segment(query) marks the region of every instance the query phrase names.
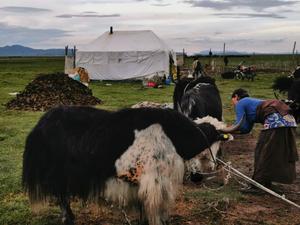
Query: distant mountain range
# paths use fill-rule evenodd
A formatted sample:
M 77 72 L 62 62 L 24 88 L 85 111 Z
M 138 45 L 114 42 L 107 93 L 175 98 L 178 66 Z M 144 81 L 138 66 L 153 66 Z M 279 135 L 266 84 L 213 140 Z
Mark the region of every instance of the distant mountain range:
M 245 52 L 233 51 L 226 51 L 225 54 L 228 55 L 249 55 L 254 53 Z M 193 55 L 209 55 L 210 50 L 205 50 L 201 51 Z M 223 55 L 223 51 L 213 51 L 212 49 L 212 54 L 215 55 Z
M 225 52 L 225 55 L 230 56 L 240 56 L 261 55 L 290 55 L 293 53 L 289 52 L 281 52 L 275 53 L 257 52 L 249 52 L 239 51 L 229 50 Z M 209 51 L 211 50 L 205 50 L 198 52 L 192 55 L 194 56 L 199 55 L 205 56 L 209 55 Z M 212 49 L 212 54 L 215 55 L 223 56 L 223 51 L 213 51 Z M 296 54 L 298 54 L 297 51 Z
M 63 49 L 35 49 L 27 47 L 20 45 L 11 45 L 13 46 L 8 46 L 0 47 L 0 56 L 64 56 L 65 52 L 65 50 Z
M 65 49 L 36 49 L 19 45 L 10 45 L 12 46 L 8 46 L 0 47 L 0 57 L 3 56 L 64 56 L 65 52 Z M 236 56 L 241 55 L 253 55 L 254 53 L 234 51 L 226 51 L 226 55 Z M 197 53 L 194 53 L 193 56 L 198 55 L 202 55 L 204 56 L 209 55 L 209 50 L 204 50 Z M 212 54 L 215 55 L 223 55 L 223 51 L 213 51 L 212 49 Z M 263 54 L 269 54 L 267 53 L 255 53 L 256 54 L 258 55 Z M 289 53 L 277 53 L 280 54 L 291 54 Z M 177 52 L 181 55 L 183 53 Z M 70 54 L 70 50 L 69 48 L 69 52 Z

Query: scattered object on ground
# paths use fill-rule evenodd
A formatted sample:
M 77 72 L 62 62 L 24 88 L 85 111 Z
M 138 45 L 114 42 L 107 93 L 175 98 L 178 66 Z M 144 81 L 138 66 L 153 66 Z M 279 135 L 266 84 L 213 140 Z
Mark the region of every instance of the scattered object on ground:
M 141 108 L 145 107 L 156 108 L 169 108 L 173 109 L 173 104 L 171 103 L 157 103 L 153 102 L 145 101 L 144 102 L 140 102 L 130 107 L 133 108 Z
M 92 91 L 84 85 L 68 77 L 68 75 L 61 73 L 54 74 L 41 74 L 35 79 L 25 87 L 23 91 L 16 95 L 16 97 L 7 103 L 6 106 L 9 109 L 23 110 L 44 111 L 49 109 L 58 105 L 93 105 L 100 104 L 101 100 L 97 98 L 92 95 Z
M 12 92 L 8 93 L 8 94 L 12 96 L 16 96 L 19 92 Z
M 68 76 L 73 79 L 82 83 L 87 86 L 88 86 L 88 85 L 90 81 L 89 75 L 87 70 L 85 68 L 81 67 L 77 67 L 73 69 L 72 74 L 71 72 Z
M 249 80 L 254 81 L 254 77 L 256 76 L 256 68 L 255 66 L 251 66 L 247 67 L 242 65 L 238 65 L 235 69 L 228 71 L 223 72 L 221 75 L 222 78 L 225 79 L 232 79 L 243 80 L 247 79 L 249 82 Z
M 149 78 L 144 78 L 143 81 L 143 86 L 154 88 L 162 88 L 164 84 L 165 85 L 170 85 L 170 80 L 166 80 L 171 78 L 168 78 L 164 75 L 163 77 L 158 75 L 154 75 L 156 76 L 153 76 Z

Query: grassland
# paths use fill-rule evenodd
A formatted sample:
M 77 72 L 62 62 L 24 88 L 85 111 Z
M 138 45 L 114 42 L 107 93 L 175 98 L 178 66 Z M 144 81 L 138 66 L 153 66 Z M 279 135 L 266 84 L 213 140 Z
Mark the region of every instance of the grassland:
M 27 198 L 23 193 L 20 182 L 21 181 L 22 159 L 24 144 L 27 135 L 43 113 L 43 112 L 14 111 L 6 110 L 4 104 L 14 97 L 8 93 L 22 91 L 27 84 L 39 73 L 50 73 L 63 71 L 64 67 L 63 58 L 0 58 L 0 225 L 34 224 L 39 225 L 59 223 L 58 218 L 58 212 L 56 208 L 39 215 L 31 214 Z M 96 107 L 113 110 L 130 106 L 140 101 L 171 102 L 174 85 L 167 86 L 161 89 L 153 89 L 143 88 L 140 82 L 102 82 L 92 82 L 90 86 L 95 96 L 103 100 L 103 104 Z M 259 74 L 254 82 L 230 80 L 222 80 L 217 74 L 216 79 L 222 96 L 225 120 L 229 122 L 233 121 L 233 110 L 230 103 L 230 95 L 233 89 L 240 87 L 246 88 L 252 96 L 262 98 L 273 98 L 273 93 L 270 87 L 273 79 L 280 74 Z

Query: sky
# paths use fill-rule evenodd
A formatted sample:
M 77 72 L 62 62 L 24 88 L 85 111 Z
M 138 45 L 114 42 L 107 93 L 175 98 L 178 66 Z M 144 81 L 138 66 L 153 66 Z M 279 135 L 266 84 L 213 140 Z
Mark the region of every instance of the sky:
M 300 49 L 300 0 L 41 0 L 0 0 L 0 46 L 19 44 L 30 47 L 46 49 L 51 48 L 62 48 L 66 45 L 73 46 L 79 46 L 90 42 L 113 26 L 115 30 L 152 30 L 174 50 L 180 52 L 184 49 L 189 55 L 205 50 L 222 51 L 224 43 L 226 43 L 226 50 L 242 51 L 252 53 L 292 53 L 295 40 L 297 42 L 296 50 Z

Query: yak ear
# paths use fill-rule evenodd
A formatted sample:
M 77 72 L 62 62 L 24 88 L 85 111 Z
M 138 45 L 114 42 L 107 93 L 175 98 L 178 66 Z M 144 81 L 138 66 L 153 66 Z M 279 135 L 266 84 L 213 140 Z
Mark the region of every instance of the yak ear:
M 234 140 L 234 139 L 233 135 L 229 134 L 220 134 L 219 136 L 219 140 L 224 141 L 230 141 Z

